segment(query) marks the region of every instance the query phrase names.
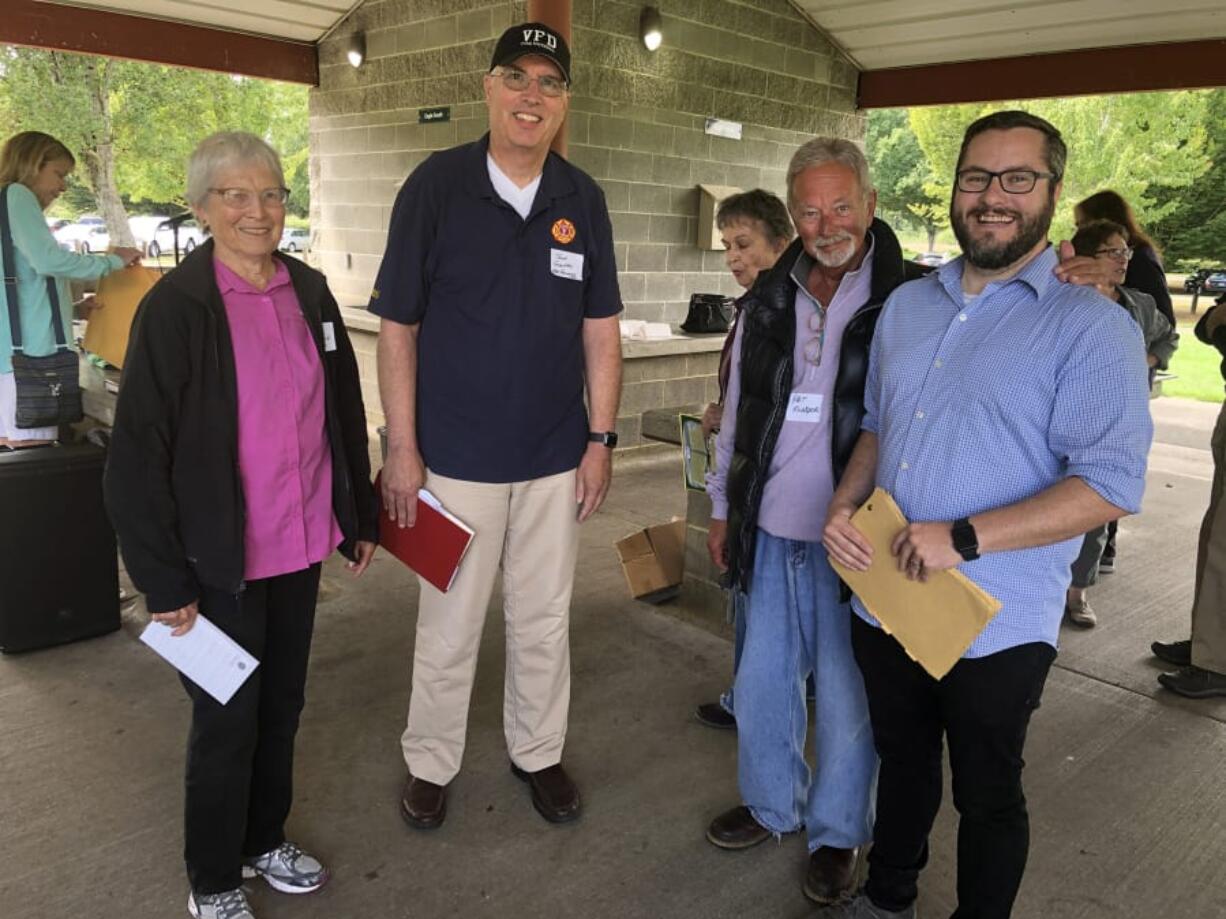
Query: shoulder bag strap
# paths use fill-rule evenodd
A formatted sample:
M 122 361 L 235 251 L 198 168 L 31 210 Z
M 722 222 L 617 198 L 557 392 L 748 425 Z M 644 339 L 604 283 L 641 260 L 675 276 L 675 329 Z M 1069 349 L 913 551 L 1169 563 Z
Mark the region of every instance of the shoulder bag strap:
M 0 253 L 3 259 L 5 291 L 9 315 L 12 352 L 23 352 L 17 287 L 16 266 L 8 205 L 8 195 L 10 186 L 6 185 L 0 191 Z M 61 313 L 57 286 L 54 278 L 47 276 L 45 280 L 52 314 L 51 319 L 52 330 L 58 350 L 67 350 L 67 341 Z
M 8 205 L 9 186 L 5 185 L 0 191 L 0 255 L 3 261 L 5 291 L 10 324 L 10 333 L 13 352 L 22 352 L 16 271 Z

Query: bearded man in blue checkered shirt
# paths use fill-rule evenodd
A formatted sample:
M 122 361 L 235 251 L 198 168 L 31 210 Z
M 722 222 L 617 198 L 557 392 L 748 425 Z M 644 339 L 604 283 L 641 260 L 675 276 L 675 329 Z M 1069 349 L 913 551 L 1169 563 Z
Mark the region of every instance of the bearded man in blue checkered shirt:
M 912 579 L 955 567 L 1002 602 L 1002 608 L 943 679 L 931 678 L 854 598 L 851 643 L 864 680 L 880 767 L 876 819 L 867 881 L 860 895 L 825 912 L 828 919 L 915 917 L 918 876 L 928 858 L 928 835 L 941 802 L 943 740 L 948 744 L 958 828 L 957 917 L 1008 918 L 1020 885 L 1028 852 L 1029 826 L 1021 779 L 1026 730 L 1054 658 L 1071 566 L 1083 532 L 1139 510 L 1152 431 L 1142 338 L 1135 321 L 1092 287 L 1070 284 L 1078 263 L 1061 264 L 1046 238 L 1062 186 L 1067 151 L 1059 132 L 1045 120 L 1014 110 L 983 117 L 967 128 L 958 162 L 949 215 L 964 255 L 922 279 L 903 285 L 887 300 L 872 347 L 861 436 L 829 508 L 823 540 L 832 558 L 855 570 L 868 570 L 873 549 L 849 518 L 876 485 L 890 491 L 910 523 L 891 543 L 892 561 Z

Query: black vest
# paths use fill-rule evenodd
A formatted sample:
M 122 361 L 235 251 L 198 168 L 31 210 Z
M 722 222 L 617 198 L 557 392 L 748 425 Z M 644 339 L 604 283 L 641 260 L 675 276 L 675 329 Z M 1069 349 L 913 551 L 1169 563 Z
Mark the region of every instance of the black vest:
M 726 477 L 728 508 L 728 585 L 747 591 L 752 571 L 759 509 L 772 457 L 786 414 L 794 371 L 796 283 L 789 274 L 803 246 L 797 238 L 768 272 L 764 272 L 742 301 L 740 383 L 733 454 Z M 903 282 L 926 273 L 920 267 L 903 260 L 900 246 L 890 226 L 875 218 L 869 231 L 874 245 L 870 296 L 848 323 L 839 346 L 839 363 L 831 408 L 831 461 L 835 484 L 840 479 L 859 434 L 864 411 L 863 398 L 871 342 L 882 305 L 890 293 Z

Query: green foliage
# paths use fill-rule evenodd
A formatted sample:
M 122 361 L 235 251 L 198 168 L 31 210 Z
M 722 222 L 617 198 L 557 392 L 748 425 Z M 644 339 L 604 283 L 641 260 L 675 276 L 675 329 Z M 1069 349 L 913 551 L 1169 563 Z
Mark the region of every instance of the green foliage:
M 869 113 L 869 156 L 876 171 L 879 161 L 884 171 L 874 174 L 880 195 L 897 208 L 896 199 L 905 200 L 910 210 L 943 216 L 947 210 L 964 129 L 983 113 L 1019 107 L 1049 120 L 1060 130 L 1070 151 L 1061 201 L 1052 230 L 1053 239 L 1067 238 L 1073 229 L 1072 205 L 1095 192 L 1109 187 L 1128 199 L 1143 227 L 1168 226 L 1194 200 L 1204 203 L 1212 197 L 1219 205 L 1205 209 L 1226 223 L 1226 165 L 1218 176 L 1213 195 L 1196 195 L 1196 189 L 1206 189 L 1215 150 L 1226 152 L 1226 103 L 1211 100 L 1223 95 L 1223 91 L 1150 93 L 910 108 L 905 128 L 896 112 Z M 915 189 L 914 175 L 891 166 L 891 157 L 905 142 L 898 136 L 909 128 L 925 160 L 916 170 L 925 174 L 920 192 Z
M 875 113 L 870 117 L 866 144 L 874 183 L 878 192 L 878 210 L 887 218 L 922 229 L 927 234 L 929 250 L 936 234 L 947 222 L 947 208 L 942 198 L 929 193 L 930 179 L 930 166 L 909 123 L 906 110 L 895 109 Z
M 1165 217 L 1147 228 L 1164 245 L 1167 264 L 1182 263 L 1189 267 L 1226 265 L 1226 90 L 1218 89 L 1207 94 L 1206 126 L 1207 130 L 1206 154 L 1212 164 L 1210 169 L 1185 188 L 1171 191 L 1158 199 L 1172 208 Z
M 305 214 L 309 203 L 306 88 L 225 74 L 25 48 L 0 46 L 0 110 L 10 131 L 43 130 L 60 139 L 81 158 L 106 142 L 113 143 L 116 183 L 125 200 L 142 210 L 140 202 L 182 207 L 187 157 L 198 141 L 217 130 L 247 130 L 262 137 L 281 153 L 291 195 L 291 212 Z M 104 91 L 109 107 L 109 120 L 101 118 L 94 94 Z M 78 170 L 75 177 L 89 183 L 84 170 Z

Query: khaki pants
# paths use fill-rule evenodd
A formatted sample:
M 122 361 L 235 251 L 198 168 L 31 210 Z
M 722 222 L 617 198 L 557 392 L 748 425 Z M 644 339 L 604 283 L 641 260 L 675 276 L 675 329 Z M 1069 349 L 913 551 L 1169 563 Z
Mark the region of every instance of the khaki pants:
M 506 641 L 504 697 L 504 732 L 511 761 L 530 773 L 559 763 L 566 735 L 570 693 L 569 612 L 578 544 L 576 473 L 572 471 L 540 479 L 508 484 L 474 483 L 427 473 L 426 487 L 452 512 L 476 532 L 451 590 L 446 595 L 422 580 L 409 712 L 401 743 L 406 763 L 413 776 L 444 786 L 458 773 L 464 749 L 469 704 L 483 626 L 498 568 L 502 566 Z
M 1200 530 L 1192 621 L 1192 661 L 1195 666 L 1226 674 L 1226 503 L 1223 499 L 1226 488 L 1226 405 L 1224 405 L 1216 424 L 1211 443 L 1214 471 L 1210 502 Z

